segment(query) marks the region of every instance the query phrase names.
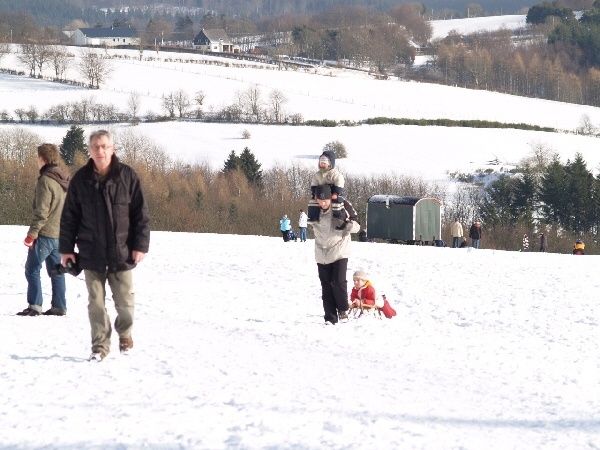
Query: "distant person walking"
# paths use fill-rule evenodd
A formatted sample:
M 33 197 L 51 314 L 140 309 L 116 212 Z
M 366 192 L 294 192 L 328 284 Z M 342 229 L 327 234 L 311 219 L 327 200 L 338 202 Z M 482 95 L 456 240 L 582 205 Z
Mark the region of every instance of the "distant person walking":
M 524 252 L 528 252 L 529 250 L 529 242 L 528 235 L 526 234 L 524 234 L 522 240 L 522 251 Z
M 307 234 L 307 227 L 308 217 L 306 213 L 301 209 L 300 212 L 298 224 L 299 228 L 300 238 L 301 242 L 306 242 Z
M 288 242 L 289 240 L 289 233 L 291 229 L 291 224 L 290 220 L 287 215 L 284 214 L 279 223 L 280 227 L 280 231 L 281 231 L 284 242 Z
M 451 227 L 451 235 L 453 239 L 452 243 L 452 247 L 455 248 L 459 248 L 463 235 L 463 228 L 461 223 L 460 223 L 458 218 L 455 218 L 455 220 Z
M 541 252 L 547 252 L 547 241 L 546 237 L 544 233 L 540 233 L 539 238 L 539 245 L 540 243 L 539 250 Z
M 140 180 L 133 169 L 119 160 L 116 155 L 112 136 L 107 130 L 98 130 L 91 134 L 89 140 L 90 160 L 75 173 L 69 187 L 61 219 L 59 247 L 62 265 L 66 266 L 69 260 L 75 262 L 76 256 L 74 250 L 76 244 L 79 251 L 78 264 L 84 271 L 86 285 L 88 292 L 88 314 L 91 330 L 92 352 L 89 361 L 101 361 L 109 354 L 112 330 L 105 302 L 107 280 L 111 290 L 117 315 L 114 325 L 119 337 L 119 351 L 126 354 L 133 346 L 132 331 L 134 316 L 134 293 L 132 269 L 143 260 L 149 248 L 150 232 L 148 208 L 141 187 Z
M 475 220 L 477 221 L 474 221 L 470 228 L 469 235 L 470 239 L 471 237 L 472 242 L 471 246 L 474 248 L 479 249 L 480 247 L 480 243 L 482 236 L 481 223 L 479 219 Z
M 16 315 L 23 316 L 37 316 L 41 314 L 43 301 L 40 273 L 44 261 L 51 280 L 52 291 L 51 306 L 43 315 L 65 316 L 67 310 L 66 301 L 66 287 L 64 275 L 51 270 L 60 263 L 59 244 L 60 220 L 70 176 L 63 169 L 59 168 L 60 156 L 59 150 L 55 145 L 46 143 L 41 145 L 37 149 L 37 162 L 40 174 L 36 184 L 33 205 L 33 217 L 24 242 L 29 251 L 25 265 L 25 275 L 28 283 L 27 294 L 28 307 Z

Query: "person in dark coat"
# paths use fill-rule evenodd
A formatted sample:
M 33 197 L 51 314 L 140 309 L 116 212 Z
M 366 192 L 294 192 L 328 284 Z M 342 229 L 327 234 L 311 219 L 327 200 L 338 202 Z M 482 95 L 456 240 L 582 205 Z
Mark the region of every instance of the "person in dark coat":
M 110 285 L 117 314 L 115 329 L 119 336 L 119 350 L 124 353 L 129 351 L 133 345 L 131 334 L 133 324 L 134 302 L 132 271 L 144 258 L 149 249 L 150 233 L 148 209 L 137 174 L 131 167 L 120 162 L 116 155 L 111 134 L 105 130 L 99 130 L 90 135 L 89 143 L 90 161 L 76 172 L 69 186 L 61 218 L 59 248 L 62 266 L 67 266 L 68 261 L 76 262 L 84 272 L 88 295 L 88 313 L 91 327 L 92 353 L 90 360 L 102 360 L 110 351 L 111 324 L 105 306 L 106 281 Z M 74 250 L 76 244 L 80 253 L 76 256 Z
M 547 242 L 546 237 L 544 233 L 540 233 L 539 238 L 540 245 L 539 250 L 541 252 L 546 252 L 547 250 Z
M 475 220 L 470 228 L 469 235 L 472 241 L 472 247 L 475 248 L 479 249 L 480 247 L 480 241 L 482 236 L 481 223 L 479 220 Z

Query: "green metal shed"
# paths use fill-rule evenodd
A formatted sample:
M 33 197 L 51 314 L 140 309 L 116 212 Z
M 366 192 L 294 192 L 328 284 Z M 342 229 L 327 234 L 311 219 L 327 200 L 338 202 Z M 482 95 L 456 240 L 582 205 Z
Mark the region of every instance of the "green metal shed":
M 372 239 L 376 238 L 392 241 L 402 241 L 408 243 L 419 241 L 432 242 L 441 239 L 441 201 L 434 198 L 404 197 L 393 195 L 375 195 L 369 198 L 367 206 L 367 238 Z

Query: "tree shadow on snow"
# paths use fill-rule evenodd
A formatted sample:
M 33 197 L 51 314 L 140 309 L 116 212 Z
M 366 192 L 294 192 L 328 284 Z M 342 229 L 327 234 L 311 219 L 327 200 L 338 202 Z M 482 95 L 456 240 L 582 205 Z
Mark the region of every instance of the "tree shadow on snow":
M 429 423 L 441 425 L 460 426 L 470 426 L 494 428 L 540 429 L 553 430 L 566 430 L 571 429 L 593 431 L 600 431 L 600 419 L 570 419 L 566 418 L 550 419 L 496 419 L 474 418 L 458 418 L 431 416 L 393 415 L 394 420 L 425 424 L 423 423 Z
M 319 159 L 320 155 L 310 154 L 312 155 L 294 155 L 294 158 L 303 159 L 310 159 L 314 160 Z
M 67 362 L 88 362 L 88 359 L 86 358 L 67 356 L 63 356 L 55 354 L 48 356 L 22 356 L 13 354 L 9 357 L 14 360 L 23 361 L 29 360 L 34 361 L 48 361 L 58 359 Z

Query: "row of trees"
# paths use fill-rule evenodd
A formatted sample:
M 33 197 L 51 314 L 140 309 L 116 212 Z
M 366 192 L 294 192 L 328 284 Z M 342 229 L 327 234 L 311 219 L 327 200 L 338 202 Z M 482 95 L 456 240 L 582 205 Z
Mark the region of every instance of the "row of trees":
M 393 175 L 373 176 L 346 176 L 347 195 L 357 209 L 360 223 L 365 223 L 367 201 L 373 194 L 390 193 L 423 197 L 431 196 L 441 199 L 446 205 L 443 218 L 443 238 L 450 241 L 449 227 L 456 216 L 465 224 L 477 217 L 483 218 L 486 248 L 519 249 L 523 233 L 544 232 L 551 238 L 551 251 L 569 252 L 576 237 L 583 237 L 590 251 L 595 252 L 600 220 L 600 179 L 589 172 L 580 156 L 564 164 L 541 148 L 525 161 L 515 174 L 501 176 L 486 188 L 468 184 L 460 185 L 450 198 L 444 187 L 417 178 Z M 126 131 L 117 135 L 117 154 L 140 173 L 149 202 L 153 226 L 156 230 L 269 235 L 276 236 L 278 219 L 284 213 L 289 214 L 306 207 L 313 170 L 295 166 L 277 166 L 264 170 L 249 148 L 245 147 L 239 154 L 234 149 L 226 159 L 222 168 L 214 170 L 207 165 L 190 165 L 175 161 L 145 136 Z M 18 129 L 0 131 L 0 224 L 26 224 L 29 220 L 32 191 L 38 171 L 35 162 L 36 148 L 41 141 L 35 134 Z M 61 155 L 73 172 L 87 160 L 83 130 L 72 126 L 61 143 Z
M 573 63 L 571 51 L 564 47 L 551 47 L 539 42 L 517 47 L 513 46 L 509 32 L 502 31 L 494 33 L 485 33 L 463 37 L 451 35 L 437 46 L 432 70 L 421 71 L 417 76 L 427 80 L 471 88 L 491 90 L 523 96 L 542 98 L 581 104 L 600 105 L 600 69 L 593 67 L 585 68 Z
M 166 120 L 178 118 L 191 118 L 232 122 L 269 123 L 292 123 L 299 124 L 303 121 L 300 115 L 288 115 L 285 110 L 286 97 L 278 90 L 272 90 L 266 99 L 257 86 L 253 86 L 244 91 L 238 92 L 236 100 L 233 104 L 225 106 L 220 110 L 207 113 L 203 112 L 203 104 L 205 97 L 204 91 L 196 91 L 193 98 L 183 90 L 173 91 L 162 95 L 162 107 L 164 115 L 160 115 L 146 111 L 145 120 Z M 83 98 L 79 101 L 63 103 L 51 106 L 48 110 L 41 112 L 33 105 L 28 108 L 18 108 L 14 110 L 14 117 L 6 110 L 0 110 L 0 121 L 11 122 L 15 116 L 18 121 L 34 123 L 38 121 L 46 121 L 60 123 L 113 122 L 130 121 L 137 124 L 142 118 L 141 110 L 142 106 L 141 97 L 137 92 L 132 92 L 129 97 L 127 103 L 127 111 L 119 111 L 114 105 L 97 102 L 93 97 Z
M 600 2 L 596 0 L 579 20 L 575 19 L 573 11 L 557 3 L 536 5 L 529 10 L 527 20 L 532 26 L 529 34 L 516 41 L 509 31 L 503 31 L 462 36 L 457 34 L 451 34 L 435 46 L 433 66 L 419 72 L 416 76 L 432 81 L 472 88 L 492 90 L 514 94 L 596 106 L 600 105 Z M 542 36 L 548 36 L 546 42 Z
M 67 51 L 64 46 L 48 45 L 33 42 L 29 42 L 20 45 L 17 57 L 19 63 L 29 71 L 29 76 L 33 77 L 42 78 L 44 74 L 44 68 L 50 66 L 53 72 L 52 80 L 59 81 L 66 81 L 65 74 L 68 68 L 72 66 L 75 56 Z M 110 62 L 95 51 L 91 49 L 81 49 L 80 57 L 75 67 L 77 71 L 81 74 L 89 87 L 98 89 L 108 78 L 112 70 Z M 6 43 L 0 42 L 0 60 L 10 52 L 10 46 Z
M 595 235 L 600 234 L 600 177 L 596 177 L 587 169 L 586 164 L 581 155 L 577 154 L 573 160 L 562 164 L 556 155 L 547 164 L 536 166 L 527 165 L 519 168 L 518 175 L 502 175 L 485 189 L 485 196 L 481 208 L 481 217 L 489 224 L 495 226 L 513 226 L 520 222 L 531 228 L 536 224 L 547 225 L 577 234 L 589 233 Z
M 232 151 L 222 168 L 213 169 L 205 164 L 190 165 L 171 160 L 159 147 L 146 137 L 126 130 L 116 137 L 118 156 L 137 169 L 149 201 L 153 229 L 159 230 L 268 235 L 278 236 L 278 221 L 283 213 L 289 214 L 306 207 L 310 192 L 310 182 L 314 170 L 293 166 L 264 169 L 247 146 L 239 153 Z M 0 224 L 25 224 L 29 220 L 31 200 L 37 174 L 36 147 L 42 141 L 34 134 L 18 129 L 0 132 Z M 366 201 L 374 193 L 391 192 L 407 195 L 445 195 L 437 187 L 416 179 L 390 175 L 383 177 L 347 177 L 350 195 L 364 224 Z M 87 159 L 83 145 L 82 134 L 73 127 L 62 141 L 61 152 L 71 171 L 77 170 Z

